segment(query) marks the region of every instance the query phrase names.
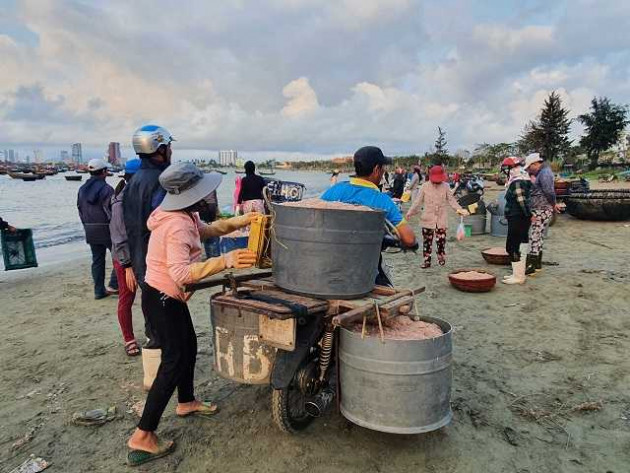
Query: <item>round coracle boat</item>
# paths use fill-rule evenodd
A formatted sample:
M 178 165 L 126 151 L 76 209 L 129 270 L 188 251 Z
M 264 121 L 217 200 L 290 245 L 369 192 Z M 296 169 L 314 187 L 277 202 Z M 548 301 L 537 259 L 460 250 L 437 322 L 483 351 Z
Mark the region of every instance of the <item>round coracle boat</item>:
M 456 269 L 448 275 L 450 283 L 457 289 L 466 292 L 488 292 L 496 285 L 496 276 L 485 269 L 473 268 Z
M 488 264 L 501 265 L 505 266 L 510 265 L 510 260 L 509 256 L 504 247 L 495 247 L 491 248 L 488 248 L 481 251 L 482 255 L 484 259 Z
M 566 211 L 570 215 L 579 219 L 601 221 L 621 221 L 630 219 L 630 189 L 613 189 L 609 190 L 597 190 L 585 192 L 572 193 L 565 199 Z

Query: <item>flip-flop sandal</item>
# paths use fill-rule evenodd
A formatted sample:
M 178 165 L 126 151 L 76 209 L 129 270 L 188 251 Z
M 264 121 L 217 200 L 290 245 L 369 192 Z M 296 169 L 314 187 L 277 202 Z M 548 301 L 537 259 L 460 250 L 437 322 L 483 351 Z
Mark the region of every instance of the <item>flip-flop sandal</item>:
M 127 457 L 127 464 L 130 466 L 138 466 L 166 456 L 173 452 L 175 448 L 175 441 L 161 442 L 160 440 L 159 445 L 159 451 L 154 453 L 141 450 L 129 450 Z
M 134 357 L 140 355 L 141 353 L 139 346 L 136 340 L 128 341 L 125 345 L 125 350 L 126 354 L 130 357 Z
M 209 418 L 213 416 L 218 413 L 219 409 L 217 405 L 209 401 L 203 401 L 197 410 L 189 412 L 185 414 L 176 414 L 180 417 L 199 416 L 197 417 Z

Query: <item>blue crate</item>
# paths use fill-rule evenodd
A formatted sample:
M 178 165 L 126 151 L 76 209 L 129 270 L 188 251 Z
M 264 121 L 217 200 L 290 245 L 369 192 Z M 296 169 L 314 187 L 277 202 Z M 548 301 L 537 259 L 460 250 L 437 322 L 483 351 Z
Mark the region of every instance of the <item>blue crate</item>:
M 249 236 L 237 237 L 224 237 L 226 236 L 220 238 L 220 242 L 219 244 L 221 253 L 223 254 L 228 253 L 236 249 L 243 249 L 248 247 Z

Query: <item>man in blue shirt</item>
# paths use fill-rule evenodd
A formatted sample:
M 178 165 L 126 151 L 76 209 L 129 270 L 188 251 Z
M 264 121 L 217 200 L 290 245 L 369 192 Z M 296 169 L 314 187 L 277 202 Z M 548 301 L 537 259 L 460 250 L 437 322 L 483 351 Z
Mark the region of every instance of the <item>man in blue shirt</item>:
M 378 185 L 381 181 L 385 172 L 385 166 L 393 163 L 391 158 L 384 156 L 380 148 L 372 146 L 368 146 L 358 149 L 354 155 L 355 177 L 330 187 L 321 197 L 322 200 L 343 202 L 357 205 L 361 205 L 385 211 L 385 218 L 397 228 L 401 242 L 404 247 L 410 248 L 416 245 L 416 237 L 413 231 L 404 218 L 396 205 L 389 196 L 379 190 Z

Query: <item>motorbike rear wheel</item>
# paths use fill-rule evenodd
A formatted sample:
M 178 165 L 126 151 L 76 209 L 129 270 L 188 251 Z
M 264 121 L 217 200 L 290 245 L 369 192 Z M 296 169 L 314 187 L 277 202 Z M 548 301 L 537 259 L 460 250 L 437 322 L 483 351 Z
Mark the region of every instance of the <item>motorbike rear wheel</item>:
M 272 406 L 272 414 L 274 421 L 282 431 L 289 433 L 296 433 L 306 428 L 313 422 L 314 418 L 306 412 L 305 406 L 307 399 L 313 395 L 317 388 L 317 378 L 318 372 L 316 362 L 317 358 L 316 351 L 313 351 L 302 364 L 300 368 L 295 373 L 288 387 L 281 389 L 273 389 L 271 402 Z
M 289 433 L 295 433 L 303 430 L 311 424 L 314 418 L 308 414 L 304 408 L 306 399 L 304 395 L 296 385 L 293 380 L 287 389 L 274 389 L 272 392 L 272 414 L 274 421 L 282 431 Z

